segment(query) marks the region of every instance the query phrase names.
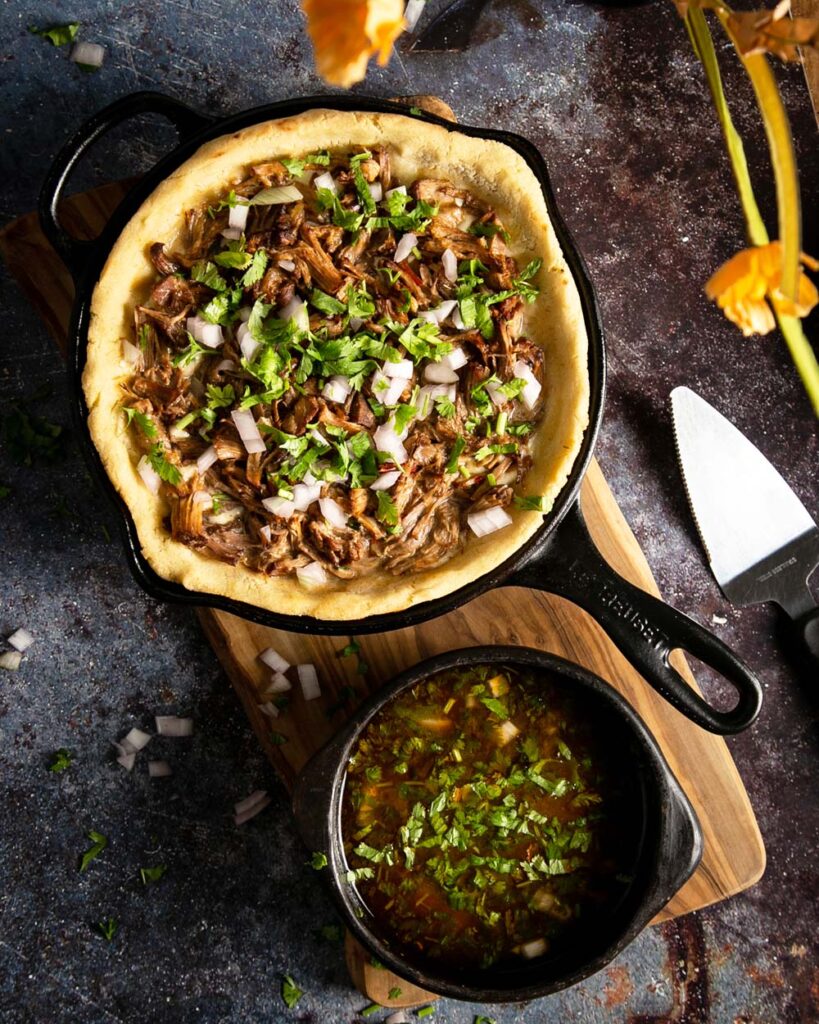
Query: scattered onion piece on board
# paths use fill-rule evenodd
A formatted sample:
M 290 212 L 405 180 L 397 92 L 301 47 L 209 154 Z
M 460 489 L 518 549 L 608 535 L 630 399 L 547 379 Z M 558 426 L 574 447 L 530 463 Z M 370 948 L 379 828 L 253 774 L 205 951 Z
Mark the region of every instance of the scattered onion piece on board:
M 268 717 L 273 718 L 279 717 L 280 713 L 279 709 L 270 701 L 268 701 L 259 705 L 259 708 L 262 713 Z
M 176 738 L 193 736 L 193 718 L 184 718 L 176 716 L 155 716 L 156 729 L 159 735 Z
M 99 44 L 91 42 L 80 41 L 74 43 L 69 54 L 71 61 L 77 64 L 84 69 L 97 69 L 101 67 L 105 58 L 105 47 Z
M 22 660 L 22 653 L 18 651 L 8 651 L 0 654 L 0 668 L 9 671 L 18 671 Z
M 133 728 L 115 745 L 125 754 L 132 753 L 136 754 L 148 744 L 152 738 L 151 735 L 137 728 Z
M 126 771 L 131 772 L 134 767 L 136 757 L 135 753 L 131 752 L 129 753 L 123 753 L 119 754 L 116 760 Z
M 234 821 L 237 826 L 241 825 L 250 820 L 270 804 L 271 799 L 267 792 L 262 789 L 251 794 L 246 798 L 235 805 L 235 812 Z
M 22 653 L 26 651 L 34 642 L 34 637 L 29 631 L 22 627 L 20 627 L 7 638 L 7 642 L 16 650 Z
M 268 795 L 268 791 L 264 790 L 256 790 L 234 805 L 234 813 L 240 814 L 252 807 L 263 799 Z
M 272 677 L 268 692 L 274 694 L 287 692 L 292 689 L 292 683 L 280 672 L 275 672 Z
M 150 760 L 148 763 L 148 773 L 151 778 L 159 778 L 168 777 L 173 774 L 171 767 L 167 761 L 163 760 Z
M 321 694 L 316 668 L 313 664 L 309 663 L 297 666 L 297 670 L 304 698 L 307 701 L 318 698 Z
M 272 648 L 268 647 L 257 655 L 258 659 L 276 672 L 282 673 L 286 672 L 290 665 L 279 653 Z

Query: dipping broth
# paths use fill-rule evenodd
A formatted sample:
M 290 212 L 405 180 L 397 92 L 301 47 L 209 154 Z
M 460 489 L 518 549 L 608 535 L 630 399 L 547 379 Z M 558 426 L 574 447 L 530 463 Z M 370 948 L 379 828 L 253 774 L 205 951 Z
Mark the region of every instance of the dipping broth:
M 626 776 L 608 745 L 603 725 L 588 714 L 569 688 L 538 673 L 494 666 L 472 666 L 437 673 L 394 699 L 366 726 L 350 758 L 343 796 L 342 831 L 349 878 L 389 944 L 416 960 L 424 956 L 457 968 L 486 967 L 560 952 L 581 930 L 612 909 L 626 890 L 632 845 L 622 840 L 631 816 L 618 780 Z

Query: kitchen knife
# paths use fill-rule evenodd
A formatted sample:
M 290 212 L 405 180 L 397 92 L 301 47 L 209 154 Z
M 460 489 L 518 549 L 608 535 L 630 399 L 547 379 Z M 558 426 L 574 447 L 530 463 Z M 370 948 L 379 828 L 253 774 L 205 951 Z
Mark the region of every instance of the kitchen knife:
M 779 604 L 790 618 L 803 652 L 819 670 L 819 609 L 806 582 L 819 562 L 819 528 L 791 488 L 769 462 L 739 430 L 696 393 L 686 387 L 676 387 L 670 394 L 678 455 L 689 503 L 713 572 L 727 600 L 739 606 L 769 601 Z

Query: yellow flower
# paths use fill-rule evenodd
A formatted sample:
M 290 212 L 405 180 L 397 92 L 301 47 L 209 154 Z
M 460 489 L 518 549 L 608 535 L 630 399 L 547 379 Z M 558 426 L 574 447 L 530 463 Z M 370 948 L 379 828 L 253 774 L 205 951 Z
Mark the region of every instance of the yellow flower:
M 781 242 L 775 241 L 765 245 L 743 249 L 715 272 L 705 285 L 706 294 L 710 299 L 715 300 L 726 316 L 740 328 L 745 336 L 769 333 L 775 326 L 774 316 L 768 301 L 772 302 L 779 314 L 804 318 L 819 301 L 816 287 L 803 272 L 799 274 L 798 294 L 795 302 L 785 297 L 780 290 L 782 258 Z M 802 253 L 801 262 L 813 270 L 819 269 L 819 262 Z
M 309 32 L 313 44 L 318 71 L 328 83 L 347 88 L 364 78 L 369 58 L 377 53 L 380 65 L 387 64 L 393 43 L 404 28 L 403 0 L 302 0 L 302 7 L 307 18 Z

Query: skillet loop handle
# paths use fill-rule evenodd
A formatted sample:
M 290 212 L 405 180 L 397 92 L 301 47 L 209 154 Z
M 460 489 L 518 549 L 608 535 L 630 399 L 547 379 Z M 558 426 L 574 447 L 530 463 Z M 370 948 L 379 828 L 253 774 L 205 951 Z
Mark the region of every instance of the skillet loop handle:
M 94 243 L 73 238 L 60 224 L 59 207 L 68 180 L 78 161 L 91 146 L 110 130 L 129 118 L 144 113 L 156 113 L 165 117 L 174 125 L 181 139 L 212 123 L 210 119 L 170 96 L 150 91 L 142 91 L 121 98 L 95 114 L 78 129 L 56 156 L 48 172 L 39 197 L 39 218 L 44 234 L 63 260 L 76 282 L 79 278 Z
M 625 580 L 602 558 L 589 534 L 579 506 L 575 505 L 543 554 L 525 566 L 509 582 L 555 593 L 574 602 L 591 614 L 612 640 L 643 676 L 672 706 L 705 730 L 722 735 L 735 734 L 749 727 L 758 716 L 762 700 L 762 690 L 759 680 L 737 655 L 716 636 L 687 616 Z M 717 710 L 691 688 L 669 661 L 670 653 L 679 647 L 718 671 L 732 683 L 739 696 L 735 707 L 728 711 Z

